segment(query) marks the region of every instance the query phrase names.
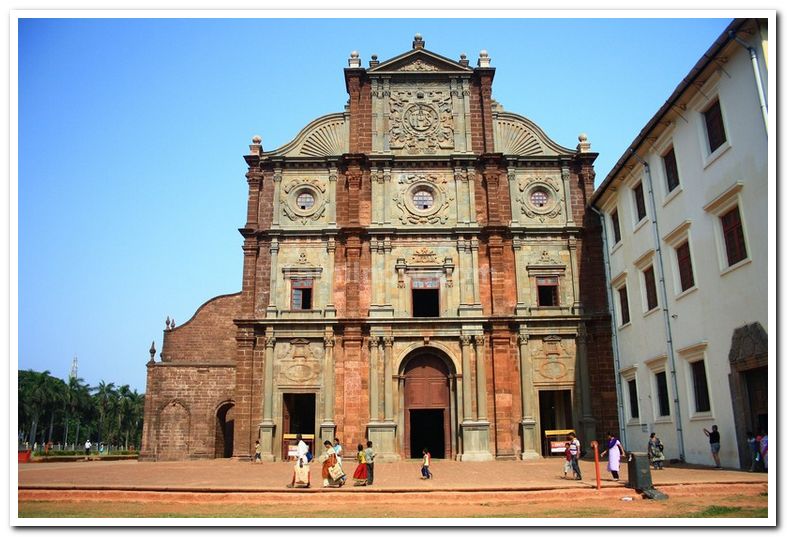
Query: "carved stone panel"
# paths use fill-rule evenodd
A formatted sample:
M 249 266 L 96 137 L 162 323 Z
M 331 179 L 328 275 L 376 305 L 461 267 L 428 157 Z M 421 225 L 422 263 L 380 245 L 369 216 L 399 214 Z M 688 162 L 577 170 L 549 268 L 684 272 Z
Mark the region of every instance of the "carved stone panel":
M 316 178 L 302 177 L 293 177 L 283 181 L 280 193 L 279 204 L 281 211 L 283 225 L 296 224 L 305 225 L 317 223 L 324 219 L 328 203 L 327 188 L 325 180 Z
M 321 384 L 322 373 L 321 369 L 322 355 L 321 343 L 312 345 L 309 340 L 299 338 L 277 345 L 276 378 L 278 386 L 316 386 Z
M 453 213 L 450 209 L 454 201 L 449 185 L 448 177 L 442 174 L 411 172 L 397 174 L 397 186 L 393 201 L 399 211 L 398 218 L 402 225 L 419 224 L 425 224 L 436 225 L 451 224 Z
M 451 151 L 454 147 L 454 123 L 451 94 L 448 85 L 438 84 L 414 83 L 405 85 L 397 85 L 392 88 L 388 101 L 390 149 L 412 155 L 426 155 L 435 154 L 441 151 Z
M 556 336 L 547 336 L 540 340 L 532 338 L 528 344 L 532 347 L 534 383 L 547 384 L 568 384 L 574 382 L 575 371 L 575 346 L 573 340 L 566 340 Z
M 517 178 L 516 186 L 517 188 L 515 200 L 520 215 L 518 219 L 521 224 L 565 224 L 565 202 L 563 190 L 563 185 L 559 170 L 553 173 L 548 172 L 535 175 L 529 175 Z

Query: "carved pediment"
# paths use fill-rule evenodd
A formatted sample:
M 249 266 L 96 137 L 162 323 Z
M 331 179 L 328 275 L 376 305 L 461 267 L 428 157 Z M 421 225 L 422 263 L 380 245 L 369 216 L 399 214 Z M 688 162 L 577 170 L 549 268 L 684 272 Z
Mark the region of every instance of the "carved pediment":
M 319 382 L 321 370 L 321 358 L 310 345 L 309 340 L 300 338 L 289 340 L 289 344 L 285 344 L 279 354 L 277 379 L 279 384 L 288 385 L 311 385 Z
M 401 73 L 405 74 L 418 73 L 430 73 L 443 72 L 447 73 L 466 72 L 472 72 L 472 69 L 464 66 L 455 61 L 423 49 L 417 49 L 398 56 L 384 62 L 368 70 L 368 74 L 377 73 Z

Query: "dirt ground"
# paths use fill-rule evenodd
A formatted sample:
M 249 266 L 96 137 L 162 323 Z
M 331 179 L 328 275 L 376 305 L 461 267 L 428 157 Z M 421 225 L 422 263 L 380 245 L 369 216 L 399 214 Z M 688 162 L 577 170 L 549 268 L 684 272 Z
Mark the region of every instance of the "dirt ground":
M 767 486 L 762 483 L 732 487 L 724 485 L 697 485 L 667 486 L 659 489 L 670 497 L 661 501 L 646 499 L 631 489 L 614 489 L 582 493 L 581 501 L 575 501 L 577 495 L 561 491 L 509 492 L 419 492 L 355 494 L 351 492 L 332 491 L 329 497 L 307 493 L 181 493 L 173 492 L 22 490 L 19 494 L 19 517 L 162 518 L 185 517 L 228 518 L 244 517 L 265 518 L 420 518 L 425 517 L 452 518 L 501 517 L 543 518 L 579 518 L 746 517 L 767 517 Z
M 601 489 L 597 491 L 594 464 L 582 462 L 584 480 L 563 479 L 561 461 L 546 459 L 535 461 L 496 461 L 469 463 L 450 461 L 433 461 L 434 480 L 420 480 L 419 461 L 404 461 L 376 465 L 373 487 L 321 488 L 320 467 L 312 468 L 312 489 L 286 489 L 292 475 L 292 463 L 280 462 L 258 464 L 229 460 L 142 463 L 134 461 L 18 464 L 18 519 L 39 518 L 169 518 L 176 517 L 227 518 L 466 518 L 487 517 L 556 518 L 719 517 L 756 518 L 768 516 L 768 475 L 680 464 L 652 473 L 653 485 L 670 497 L 665 501 L 647 500 L 626 486 L 627 472 L 623 465 L 620 482 L 614 482 L 600 465 Z M 351 475 L 356 463 L 348 462 L 344 470 Z

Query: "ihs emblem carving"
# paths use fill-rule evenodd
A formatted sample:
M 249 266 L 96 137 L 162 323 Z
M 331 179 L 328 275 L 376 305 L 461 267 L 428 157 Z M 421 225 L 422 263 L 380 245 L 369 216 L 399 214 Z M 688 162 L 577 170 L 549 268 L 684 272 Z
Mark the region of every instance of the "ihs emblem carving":
M 392 92 L 389 100 L 390 114 L 390 149 L 403 149 L 409 154 L 434 154 L 439 149 L 452 149 L 454 145 L 454 132 L 450 91 L 441 89 L 432 90 L 420 88 L 411 90 Z

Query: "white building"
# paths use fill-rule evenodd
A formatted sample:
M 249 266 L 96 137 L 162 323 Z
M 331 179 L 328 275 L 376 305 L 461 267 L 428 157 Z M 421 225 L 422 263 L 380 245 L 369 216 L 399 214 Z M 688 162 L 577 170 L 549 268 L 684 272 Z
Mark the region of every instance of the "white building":
M 764 19 L 736 19 L 728 26 L 636 138 L 591 198 L 591 206 L 603 214 L 608 286 L 613 313 L 621 434 L 628 450 L 646 451 L 649 434 L 655 431 L 663 441 L 667 458 L 684 458 L 688 463 L 712 464 L 708 439 L 702 430 L 719 425 L 722 466 L 749 468 L 750 457 L 745 439 L 747 431 L 766 430 L 768 413 L 768 300 L 775 290 L 768 289 L 768 21 Z

